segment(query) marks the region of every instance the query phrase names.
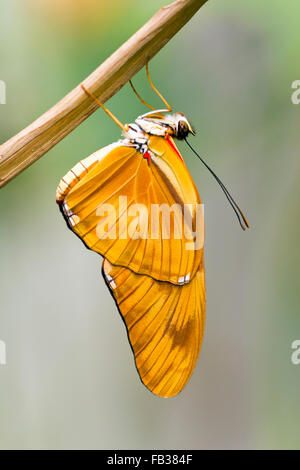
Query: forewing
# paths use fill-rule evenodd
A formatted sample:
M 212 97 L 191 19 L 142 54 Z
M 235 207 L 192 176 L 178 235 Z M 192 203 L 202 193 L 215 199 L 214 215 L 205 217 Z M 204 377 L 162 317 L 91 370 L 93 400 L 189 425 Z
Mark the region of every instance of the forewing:
M 171 146 L 163 138 L 151 137 L 149 146 L 153 156 L 149 162 L 134 148 L 120 145 L 115 147 L 75 183 L 60 203 L 63 212 L 71 228 L 83 241 L 88 247 L 104 256 L 113 264 L 127 267 L 137 273 L 146 274 L 156 279 L 171 282 L 175 284 L 183 284 L 193 277 L 199 266 L 203 251 L 202 247 L 195 249 L 192 241 L 193 232 L 203 240 L 204 224 L 202 220 L 197 225 L 195 208 L 200 202 L 199 194 L 185 165 Z M 167 215 L 169 224 L 162 214 L 161 209 L 173 206 Z M 185 212 L 187 207 L 187 218 Z

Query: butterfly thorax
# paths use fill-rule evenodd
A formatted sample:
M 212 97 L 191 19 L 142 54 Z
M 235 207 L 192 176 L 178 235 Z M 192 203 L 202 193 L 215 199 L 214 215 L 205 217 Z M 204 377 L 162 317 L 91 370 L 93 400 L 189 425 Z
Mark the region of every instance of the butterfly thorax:
M 154 136 L 166 138 L 170 137 L 174 137 L 178 139 L 183 139 L 190 133 L 194 134 L 195 133 L 184 114 L 179 112 L 165 116 L 160 114 L 166 110 L 156 110 L 158 111 L 148 113 L 138 117 L 134 123 L 126 125 L 126 130 L 123 134 L 124 140 L 122 141 L 123 145 L 135 147 L 134 148 L 144 155 L 149 152 L 148 145 L 150 136 Z

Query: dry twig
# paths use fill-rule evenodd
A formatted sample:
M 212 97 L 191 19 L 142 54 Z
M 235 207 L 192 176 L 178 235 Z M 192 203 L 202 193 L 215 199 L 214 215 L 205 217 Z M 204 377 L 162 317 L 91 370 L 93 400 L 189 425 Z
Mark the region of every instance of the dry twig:
M 82 83 L 103 102 L 107 100 L 112 96 L 152 58 L 189 20 L 207 0 L 178 0 L 162 8 L 139 30 L 90 75 Z M 81 89 L 80 84 L 54 106 L 25 129 L 0 146 L 0 187 L 4 185 L 47 152 L 96 110 L 97 106 Z

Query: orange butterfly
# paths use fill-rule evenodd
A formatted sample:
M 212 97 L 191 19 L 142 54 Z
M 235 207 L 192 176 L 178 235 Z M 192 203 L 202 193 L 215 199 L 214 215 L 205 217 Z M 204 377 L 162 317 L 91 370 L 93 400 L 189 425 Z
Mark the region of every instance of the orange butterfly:
M 163 115 L 172 109 L 150 80 L 147 64 L 146 70 L 150 85 L 168 107 L 163 110 L 156 110 L 142 99 L 130 82 L 134 92 L 143 103 L 150 107 L 151 111 L 137 118 L 135 123 L 123 126 L 98 99 L 82 86 L 83 90 L 101 106 L 123 130 L 123 139 L 96 152 L 72 168 L 60 182 L 57 189 L 56 200 L 70 229 L 79 236 L 86 246 L 104 257 L 102 272 L 105 280 L 116 302 L 127 329 L 137 368 L 141 379 L 148 389 L 159 396 L 170 397 L 180 392 L 189 379 L 195 366 L 202 342 L 205 320 L 205 288 L 203 246 L 204 240 L 204 220 L 200 196 L 173 138 L 185 139 L 189 133 L 195 134 L 186 117 L 181 113 Z M 222 183 L 218 180 L 225 194 L 235 211 L 243 228 L 248 224 L 242 213 Z

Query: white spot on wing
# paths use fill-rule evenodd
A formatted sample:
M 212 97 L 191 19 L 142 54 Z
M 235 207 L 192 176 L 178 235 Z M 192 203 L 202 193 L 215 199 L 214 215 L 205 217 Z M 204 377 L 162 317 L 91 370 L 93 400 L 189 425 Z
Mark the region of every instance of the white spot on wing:
M 63 204 L 63 209 L 65 214 L 69 217 L 71 217 L 73 214 L 72 209 L 71 211 L 67 203 L 65 201 Z
M 70 222 L 72 225 L 73 226 L 79 223 L 80 219 L 77 215 L 74 215 L 69 218 Z

